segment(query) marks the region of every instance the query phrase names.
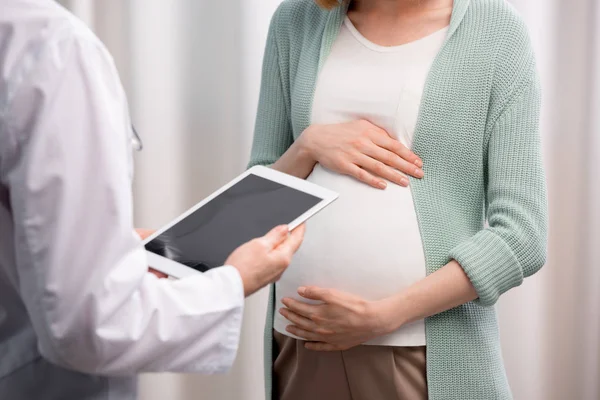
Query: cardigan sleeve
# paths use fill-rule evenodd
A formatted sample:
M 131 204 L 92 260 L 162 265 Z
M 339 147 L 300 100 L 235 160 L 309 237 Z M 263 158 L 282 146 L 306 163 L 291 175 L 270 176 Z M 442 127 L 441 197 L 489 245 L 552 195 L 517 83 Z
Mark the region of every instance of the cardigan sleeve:
M 521 284 L 524 278 L 534 274 L 545 264 L 547 232 L 547 201 L 539 132 L 540 84 L 536 73 L 524 83 L 502 110 L 492 128 L 487 145 L 487 164 L 486 215 L 489 226 L 450 251 L 450 257 L 461 265 L 478 293 L 480 305 L 493 305 L 502 293 Z
M 249 167 L 257 165 L 270 165 L 277 161 L 293 143 L 289 102 L 284 89 L 277 39 L 278 21 L 282 6 L 280 6 L 273 16 L 269 30 L 263 62 L 260 94 Z

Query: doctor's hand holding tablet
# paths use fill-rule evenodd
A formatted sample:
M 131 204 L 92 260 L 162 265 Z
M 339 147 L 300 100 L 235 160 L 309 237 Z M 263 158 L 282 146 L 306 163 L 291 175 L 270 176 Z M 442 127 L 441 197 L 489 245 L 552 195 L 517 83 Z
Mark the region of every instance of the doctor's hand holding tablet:
M 251 240 L 236 249 L 226 261 L 225 265 L 231 265 L 237 269 L 244 284 L 244 295 L 248 297 L 262 287 L 278 280 L 289 265 L 293 254 L 298 250 L 304 236 L 305 225 L 301 225 L 290 234 L 287 226 L 281 225 L 273 229 L 263 237 Z M 147 229 L 136 229 L 137 233 L 143 240 L 155 232 Z M 168 275 L 149 267 L 150 272 L 160 278 L 168 278 Z
M 281 276 L 290 263 L 293 255 L 301 245 L 305 229 L 304 224 L 297 228 L 290 234 L 287 226 L 283 225 L 273 229 L 266 235 L 260 238 L 252 240 L 236 249 L 226 261 L 225 264 L 234 266 L 238 271 L 244 283 L 245 296 L 249 296 L 261 288 L 270 283 L 277 281 Z
M 182 278 L 205 272 L 223 265 L 233 266 L 238 271 L 243 282 L 245 296 L 249 296 L 266 285 L 277 281 L 291 261 L 293 255 L 301 245 L 305 228 L 303 223 L 337 198 L 337 194 L 314 184 L 268 168 L 257 166 L 244 173 L 180 216 L 157 232 L 137 231 L 144 239 L 151 270 L 155 275 Z
M 244 292 L 246 297 L 254 293 L 262 287 L 279 279 L 283 272 L 290 264 L 292 255 L 298 250 L 303 238 L 305 226 L 301 225 L 290 234 L 287 226 L 283 225 L 273 229 L 266 235 L 260 238 L 254 239 L 236 249 L 224 264 L 233 266 L 238 270 L 244 284 Z M 151 230 L 135 229 L 141 238 L 145 239 L 155 232 Z M 149 272 L 160 278 L 168 278 L 168 275 L 149 267 Z

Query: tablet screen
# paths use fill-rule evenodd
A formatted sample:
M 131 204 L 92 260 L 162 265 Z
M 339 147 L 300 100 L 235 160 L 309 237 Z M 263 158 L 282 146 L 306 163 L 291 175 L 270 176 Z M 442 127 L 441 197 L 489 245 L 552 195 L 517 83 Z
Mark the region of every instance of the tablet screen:
M 253 174 L 250 174 L 146 244 L 147 250 L 202 272 L 215 267 L 222 266 L 232 251 L 242 244 L 252 239 L 262 236 L 278 225 L 289 224 L 321 201 L 323 199 Z

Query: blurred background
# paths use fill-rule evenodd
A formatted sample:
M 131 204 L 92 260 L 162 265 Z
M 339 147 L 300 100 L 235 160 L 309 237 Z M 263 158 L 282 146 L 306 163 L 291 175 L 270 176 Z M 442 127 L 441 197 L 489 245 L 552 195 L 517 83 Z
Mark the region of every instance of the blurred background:
M 90 25 L 112 52 L 128 94 L 133 120 L 146 146 L 137 156 L 135 189 L 136 226 L 154 229 L 161 226 L 244 170 L 249 157 L 260 79 L 261 61 L 270 18 L 280 0 L 61 0 L 63 4 Z M 600 400 L 600 4 L 595 0 L 511 0 L 528 24 L 536 50 L 544 89 L 542 129 L 550 199 L 550 236 L 548 265 L 538 274 L 502 298 L 499 305 L 503 351 L 510 381 L 516 400 Z M 262 335 L 267 297 L 263 291 L 247 301 L 242 341 L 235 367 L 228 375 L 213 377 L 186 375 L 144 375 L 140 380 L 140 400 L 264 400 Z

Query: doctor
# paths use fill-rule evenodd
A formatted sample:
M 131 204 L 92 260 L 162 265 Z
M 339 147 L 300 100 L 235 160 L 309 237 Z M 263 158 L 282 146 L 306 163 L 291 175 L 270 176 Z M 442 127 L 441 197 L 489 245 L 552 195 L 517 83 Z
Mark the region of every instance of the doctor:
M 237 249 L 227 261 L 228 265 L 194 277 L 177 281 L 159 279 L 147 270 L 145 251 L 133 229 L 130 185 L 132 176 L 131 131 L 125 96 L 111 58 L 94 34 L 52 0 L 0 0 L 0 399 L 14 400 L 55 399 L 135 399 L 135 374 L 146 371 L 172 371 L 210 374 L 226 371 L 233 363 L 238 345 L 245 296 L 276 280 L 284 271 L 302 239 L 303 228 L 289 236 L 284 226 Z

